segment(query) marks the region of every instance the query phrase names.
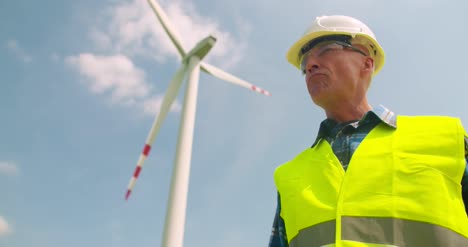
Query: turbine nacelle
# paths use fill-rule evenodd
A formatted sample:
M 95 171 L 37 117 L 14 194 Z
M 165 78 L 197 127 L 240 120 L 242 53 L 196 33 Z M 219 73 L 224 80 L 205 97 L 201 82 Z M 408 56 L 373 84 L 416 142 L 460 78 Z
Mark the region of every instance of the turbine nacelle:
M 205 57 L 212 48 L 216 42 L 216 38 L 214 36 L 210 35 L 196 44 L 196 46 L 183 58 L 182 63 L 184 63 L 184 64 L 188 63 L 191 57 L 197 57 L 201 60 Z

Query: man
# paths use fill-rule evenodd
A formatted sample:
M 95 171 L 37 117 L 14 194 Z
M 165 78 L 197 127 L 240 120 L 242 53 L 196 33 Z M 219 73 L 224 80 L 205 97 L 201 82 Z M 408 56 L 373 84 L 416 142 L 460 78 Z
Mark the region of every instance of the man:
M 287 54 L 288 61 L 302 71 L 310 95 L 314 103 L 324 109 L 327 119 L 321 123 L 317 138 L 312 145 L 293 159 L 277 168 L 274 175 L 278 196 L 278 205 L 269 247 L 370 246 L 451 247 L 468 246 L 468 220 L 463 199 L 468 200 L 468 174 L 466 168 L 466 135 L 459 119 L 447 117 L 419 117 L 397 116 L 383 106 L 371 108 L 366 95 L 372 79 L 384 65 L 384 53 L 374 34 L 363 22 L 347 16 L 323 16 L 317 18 L 303 36 L 290 49 Z

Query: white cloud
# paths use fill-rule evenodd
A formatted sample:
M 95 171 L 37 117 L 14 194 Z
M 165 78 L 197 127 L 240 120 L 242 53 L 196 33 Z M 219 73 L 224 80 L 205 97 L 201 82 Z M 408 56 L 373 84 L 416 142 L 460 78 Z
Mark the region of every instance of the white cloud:
M 100 94 L 110 91 L 114 101 L 119 102 L 130 103 L 136 99 L 141 98 L 146 96 L 149 90 L 149 86 L 145 81 L 145 76 L 144 71 L 134 66 L 133 62 L 124 55 L 100 56 L 88 53 L 83 53 L 76 56 L 71 56 L 66 58 L 67 63 L 77 68 L 81 74 L 88 78 L 89 86 L 92 92 Z
M 86 78 L 85 82 L 90 91 L 96 94 L 109 94 L 113 103 L 128 106 L 133 106 L 141 108 L 145 113 L 153 115 L 158 111 L 162 100 L 162 96 L 157 96 L 151 95 L 152 88 L 145 78 L 145 72 L 134 65 L 132 61 L 127 57 L 123 55 L 104 56 L 100 56 L 89 53 L 83 53 L 76 56 L 70 56 L 66 58 L 66 63 L 73 67 L 82 75 Z M 176 102 L 172 108 L 172 111 L 180 111 L 179 104 Z
M 106 50 L 111 47 L 112 47 L 112 42 L 109 35 L 96 29 L 96 27 L 94 27 L 89 31 L 89 35 L 94 44 L 98 50 Z
M 13 231 L 11 227 L 7 221 L 1 216 L 0 217 L 0 236 L 5 236 L 10 234 L 14 232 Z
M 90 34 L 91 38 L 95 43 L 95 45 L 111 52 L 117 52 L 134 56 L 149 56 L 161 62 L 168 58 L 179 58 L 179 54 L 163 29 L 161 24 L 153 12 L 146 0 L 135 0 L 131 2 L 120 4 L 109 9 L 110 17 L 106 18 L 102 27 L 94 27 Z M 224 58 L 222 66 L 232 65 L 238 62 L 243 56 L 243 52 L 247 45 L 246 38 L 250 29 L 245 22 L 238 22 L 238 27 L 241 33 L 242 37 L 234 37 L 231 33 L 222 30 L 217 22 L 209 18 L 201 16 L 190 2 L 176 0 L 167 3 L 159 1 L 169 20 L 175 29 L 174 31 L 182 45 L 187 52 L 199 41 L 211 34 L 215 35 L 217 39 L 217 43 L 209 55 L 209 59 L 218 60 L 222 60 L 219 58 L 231 57 L 227 63 Z
M 105 10 L 99 23 L 95 26 L 90 28 L 89 35 L 95 46 L 95 51 L 106 56 L 93 53 L 83 53 L 65 58 L 66 63 L 78 70 L 81 75 L 85 77 L 88 82 L 86 84 L 93 93 L 111 96 L 112 102 L 126 106 L 137 106 L 146 114 L 154 114 L 160 107 L 162 99 L 162 92 L 154 93 L 151 86 L 145 79 L 145 72 L 133 63 L 134 58 L 153 59 L 158 62 L 163 62 L 168 59 L 179 58 L 179 54 L 146 0 L 133 0 L 113 5 Z M 242 38 L 237 38 L 228 32 L 221 30 L 217 22 L 208 18 L 200 16 L 191 3 L 179 0 L 162 2 L 162 6 L 174 28 L 177 36 L 187 52 L 200 40 L 213 33 L 217 38 L 217 43 L 207 58 L 223 62 L 217 66 L 224 67 L 229 67 L 239 62 L 243 55 L 242 51 L 247 47 L 245 39 L 249 31 L 248 25 L 243 22 L 237 22 Z M 177 112 L 181 110 L 180 103 L 176 101 L 170 110 Z M 230 59 L 219 59 L 228 57 Z
M 2 161 L 0 161 L 0 174 L 12 175 L 16 175 L 18 172 L 18 168 L 16 164 L 12 162 Z
M 21 48 L 16 40 L 11 39 L 6 42 L 6 47 L 20 60 L 25 63 L 29 63 L 32 61 L 32 57 L 29 55 Z

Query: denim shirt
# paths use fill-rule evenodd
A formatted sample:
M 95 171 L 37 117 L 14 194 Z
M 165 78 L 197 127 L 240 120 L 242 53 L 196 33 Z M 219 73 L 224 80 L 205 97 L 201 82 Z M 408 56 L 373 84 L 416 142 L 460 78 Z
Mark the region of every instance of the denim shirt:
M 377 125 L 382 122 L 396 129 L 396 114 L 381 105 L 374 108 L 364 115 L 363 119 L 343 123 L 339 123 L 330 119 L 322 120 L 317 137 L 312 147 L 316 145 L 320 139 L 324 139 L 329 142 L 335 154 L 342 165 L 345 171 L 355 150 L 370 131 Z M 289 247 L 286 232 L 284 221 L 280 215 L 281 209 L 279 193 L 277 199 L 277 208 L 270 238 L 269 247 Z M 468 205 L 468 165 L 461 181 L 462 189 L 462 196 L 465 205 Z M 465 136 L 465 158 L 468 164 L 468 140 Z M 468 212 L 468 207 L 465 206 L 466 211 Z

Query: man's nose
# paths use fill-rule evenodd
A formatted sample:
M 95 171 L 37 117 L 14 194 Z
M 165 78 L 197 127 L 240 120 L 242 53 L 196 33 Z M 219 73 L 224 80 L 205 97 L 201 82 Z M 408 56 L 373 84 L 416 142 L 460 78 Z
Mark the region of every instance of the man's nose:
M 311 73 L 315 71 L 320 68 L 317 58 L 314 56 L 310 55 L 305 58 L 307 60 L 303 62 L 305 63 L 305 68 L 305 70 L 304 68 L 306 74 L 309 73 Z
M 308 74 L 312 73 L 318 70 L 319 68 L 319 64 L 314 62 L 308 62 L 306 65 L 305 73 Z

